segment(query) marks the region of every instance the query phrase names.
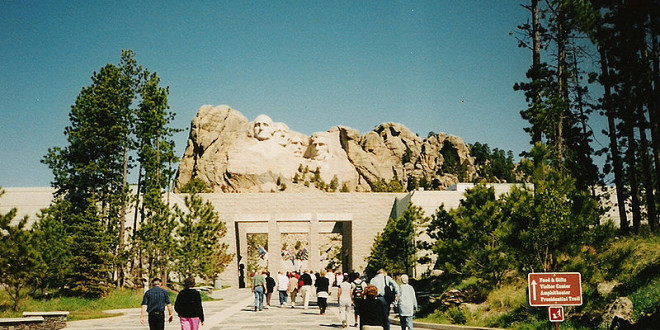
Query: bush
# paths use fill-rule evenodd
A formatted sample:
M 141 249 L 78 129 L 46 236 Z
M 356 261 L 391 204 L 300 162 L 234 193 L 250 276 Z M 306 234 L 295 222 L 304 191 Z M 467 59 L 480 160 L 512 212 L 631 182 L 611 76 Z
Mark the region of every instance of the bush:
M 640 318 L 648 314 L 654 313 L 660 306 L 660 299 L 657 297 L 660 297 L 660 278 L 657 278 L 647 285 L 640 288 L 636 291 L 632 293 L 629 297 L 633 303 L 636 318 Z
M 466 324 L 467 320 L 466 316 L 465 315 L 460 307 L 451 307 L 447 312 L 448 317 L 451 319 L 454 324 Z

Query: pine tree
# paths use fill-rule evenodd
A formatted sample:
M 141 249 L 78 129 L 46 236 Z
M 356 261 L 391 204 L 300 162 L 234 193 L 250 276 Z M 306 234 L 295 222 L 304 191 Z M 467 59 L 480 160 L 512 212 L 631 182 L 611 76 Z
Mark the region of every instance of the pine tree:
M 72 269 L 68 279 L 71 286 L 69 290 L 73 295 L 90 298 L 96 298 L 103 297 L 109 290 L 111 286 L 111 281 L 108 275 L 111 271 L 112 267 L 112 256 L 110 246 L 113 239 L 108 234 L 102 223 L 96 201 L 90 200 L 88 204 L 88 209 L 80 214 L 71 214 L 73 224 L 71 229 L 73 240 L 71 247 L 73 252 L 72 263 Z
M 61 199 L 57 199 L 48 208 L 43 210 L 39 216 L 39 220 L 33 225 L 35 246 L 40 248 L 42 258 L 46 267 L 44 268 L 42 273 L 38 274 L 37 286 L 45 294 L 48 289 L 57 289 L 65 287 L 68 283 L 68 279 L 72 276 L 73 268 L 72 256 L 73 252 L 71 248 L 73 245 L 72 227 L 66 225 L 71 212 L 71 207 L 70 203 Z
M 26 216 L 21 219 L 14 225 L 10 224 L 16 216 L 17 210 L 14 208 L 5 214 L 0 214 L 0 286 L 6 291 L 13 303 L 12 310 L 17 313 L 22 298 L 26 296 L 26 288 L 37 280 L 37 276 L 42 272 L 45 267 L 39 250 L 34 243 L 32 230 L 26 228 L 28 217 Z M 4 194 L 4 190 L 0 189 L 0 197 Z
M 407 210 L 397 219 L 390 218 L 382 232 L 376 237 L 367 261 L 365 272 L 371 276 L 375 275 L 376 271 L 381 268 L 385 269 L 392 274 L 406 274 L 413 275 L 415 265 L 417 257 L 416 229 L 420 222 L 425 221 L 423 212 L 421 208 L 411 204 Z
M 108 64 L 92 75 L 92 84 L 82 89 L 71 109 L 70 116 L 70 124 L 65 130 L 68 146 L 51 148 L 42 161 L 53 170 L 54 176 L 53 185 L 56 189 L 55 196 L 70 203 L 70 215 L 65 217 L 67 229 L 72 235 L 73 241 L 86 242 L 95 240 L 98 229 L 107 235 L 99 246 L 108 249 L 104 251 L 94 251 L 97 257 L 109 260 L 93 259 L 86 262 L 99 262 L 91 267 L 105 270 L 93 274 L 86 272 L 78 274 L 72 292 L 95 295 L 102 295 L 105 285 L 111 281 L 106 265 L 111 264 L 123 237 L 122 231 L 126 206 L 128 202 L 126 180 L 128 165 L 127 151 L 130 146 L 130 137 L 132 117 L 130 106 L 133 102 L 135 89 L 128 68 Z M 122 65 L 131 66 L 132 52 L 123 52 Z M 84 259 L 86 251 L 78 249 L 71 249 L 74 259 Z M 100 227 L 89 231 L 79 229 L 92 223 L 95 216 Z M 93 278 L 83 279 L 80 275 L 89 274 Z M 87 288 L 75 287 L 77 285 L 91 285 Z M 97 212 L 94 216 L 88 212 Z
M 178 224 L 176 231 L 178 238 L 176 244 L 175 261 L 175 267 L 181 278 L 190 277 L 199 277 L 209 280 L 213 280 L 222 272 L 232 259 L 232 255 L 227 253 L 228 245 L 221 242 L 227 231 L 225 223 L 221 220 L 210 202 L 204 202 L 201 197 L 196 194 L 185 197 L 185 202 L 188 212 L 186 213 L 178 209 L 175 211 Z

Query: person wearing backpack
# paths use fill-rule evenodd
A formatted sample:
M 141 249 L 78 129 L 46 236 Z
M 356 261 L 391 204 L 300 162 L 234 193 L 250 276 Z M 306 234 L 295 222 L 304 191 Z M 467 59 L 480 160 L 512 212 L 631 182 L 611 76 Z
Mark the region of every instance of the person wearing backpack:
M 354 272 L 351 277 L 354 279 L 351 285 L 351 297 L 353 301 L 355 322 L 354 327 L 358 327 L 358 320 L 359 310 L 361 303 L 364 298 L 364 290 L 367 284 L 366 282 L 362 280 L 358 272 Z

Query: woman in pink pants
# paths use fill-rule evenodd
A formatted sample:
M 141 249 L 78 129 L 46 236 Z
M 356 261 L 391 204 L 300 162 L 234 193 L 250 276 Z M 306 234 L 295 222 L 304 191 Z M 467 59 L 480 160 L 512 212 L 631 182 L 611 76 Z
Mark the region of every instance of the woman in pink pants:
M 179 292 L 175 304 L 174 308 L 180 318 L 181 326 L 181 330 L 198 330 L 200 325 L 204 325 L 204 316 L 200 294 L 197 290 L 193 289 L 195 282 L 194 278 L 185 278 L 184 283 L 185 289 Z

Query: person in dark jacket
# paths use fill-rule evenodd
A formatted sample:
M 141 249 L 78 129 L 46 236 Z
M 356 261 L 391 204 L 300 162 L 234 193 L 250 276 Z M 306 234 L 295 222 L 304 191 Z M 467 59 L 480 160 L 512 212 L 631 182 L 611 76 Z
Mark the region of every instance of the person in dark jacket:
M 364 329 L 370 326 L 384 327 L 386 324 L 386 317 L 381 302 L 377 299 L 378 295 L 378 289 L 376 286 L 369 284 L 364 290 L 365 299 L 360 304 L 359 312 L 360 325 L 360 329 Z
M 325 277 L 327 271 L 322 270 L 320 275 L 318 279 L 317 279 L 315 283 L 317 299 L 317 302 L 320 309 L 320 314 L 324 316 L 327 306 L 327 300 L 329 296 L 329 288 L 330 284 L 329 279 Z
M 204 316 L 200 293 L 192 287 L 196 286 L 194 278 L 185 278 L 184 283 L 185 289 L 179 292 L 175 304 L 174 308 L 180 318 L 181 326 L 181 330 L 198 330 L 200 325 L 204 325 Z
M 271 299 L 276 283 L 275 279 L 271 276 L 270 272 L 266 272 L 266 302 L 267 304 L 265 308 L 270 309 L 271 305 Z

